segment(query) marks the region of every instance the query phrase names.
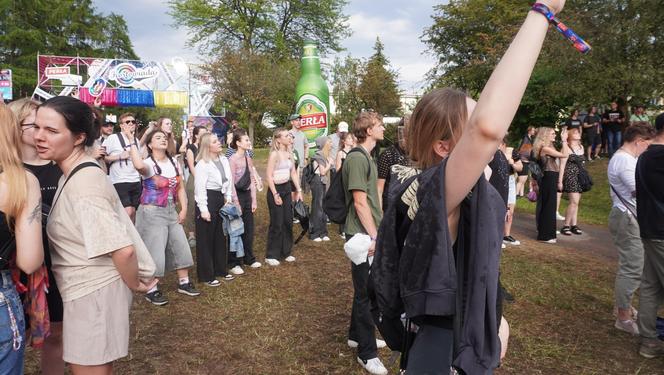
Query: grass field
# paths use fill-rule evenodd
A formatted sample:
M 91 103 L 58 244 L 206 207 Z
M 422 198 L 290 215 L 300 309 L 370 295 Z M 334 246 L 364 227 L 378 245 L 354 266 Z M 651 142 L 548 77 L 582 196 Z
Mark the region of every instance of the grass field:
M 264 266 L 217 288 L 209 288 L 199 284 L 204 293 L 196 299 L 175 293 L 175 276 L 170 274 L 162 286 L 171 303 L 162 307 L 151 306 L 140 296 L 135 296 L 131 317 L 130 356 L 116 363 L 116 374 L 236 374 L 240 375 L 287 374 L 365 374 L 355 362 L 355 354 L 346 344 L 352 289 L 349 261 L 343 255 L 342 240 L 336 233 L 336 226 L 329 227 L 332 241 L 328 243 L 315 243 L 305 239 L 293 249 L 298 261 L 273 268 Z M 505 315 L 510 322 L 512 333 L 508 355 L 497 374 L 663 374 L 664 359 L 644 360 L 636 352 L 637 339 L 614 329 L 612 316 L 614 264 L 591 253 L 555 245 L 544 245 L 524 238 L 523 246 L 505 249 L 502 259 L 502 281 L 516 299 L 515 303 L 506 305 Z M 255 247 L 257 256 L 263 261 L 268 223 L 265 191 L 259 194 Z M 30 350 L 27 355 L 26 374 L 38 374 L 36 353 Z M 259 153 L 259 168 L 264 171 L 264 152 Z M 389 350 L 381 350 L 380 355 L 385 361 L 389 356 Z M 595 177 L 602 164 L 592 168 Z M 595 185 L 595 192 L 606 190 Z M 394 365 L 389 373 L 397 374 Z
M 608 159 L 604 158 L 596 161 L 586 163 L 586 166 L 593 180 L 594 184 L 590 191 L 582 194 L 579 208 L 578 217 L 579 222 L 600 225 L 607 225 L 608 216 L 610 212 L 612 205 L 609 193 L 609 186 L 607 176 Z M 517 210 L 520 212 L 528 212 L 534 214 L 536 204 L 524 198 L 517 201 Z M 563 194 L 559 211 L 564 217 L 567 204 L 566 194 Z

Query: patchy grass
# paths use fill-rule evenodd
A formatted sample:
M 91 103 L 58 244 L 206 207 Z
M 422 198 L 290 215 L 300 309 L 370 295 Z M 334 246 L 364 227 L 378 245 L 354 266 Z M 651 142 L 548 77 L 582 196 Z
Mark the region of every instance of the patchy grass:
M 609 215 L 612 205 L 611 199 L 609 193 L 610 188 L 608 182 L 607 172 L 608 164 L 608 159 L 605 158 L 585 164 L 589 172 L 593 179 L 594 184 L 591 191 L 582 194 L 578 216 L 580 222 L 599 225 L 607 225 Z M 525 199 L 517 199 L 517 211 L 522 212 L 528 212 L 534 215 L 536 204 Z M 559 212 L 564 216 L 565 210 L 567 206 L 567 201 L 566 194 L 563 194 Z
M 355 352 L 346 346 L 352 291 L 349 261 L 345 258 L 335 224 L 328 227 L 332 241 L 317 243 L 305 239 L 294 248 L 295 263 L 272 268 L 265 266 L 257 270 L 247 269 L 247 275 L 214 289 L 198 284 L 204 293 L 196 299 L 175 293 L 175 275 L 171 274 L 164 281 L 163 288 L 171 303 L 157 308 L 137 295 L 131 313 L 131 331 L 130 356 L 118 362 L 115 368 L 117 374 L 313 374 L 366 374 L 355 361 Z M 505 315 L 510 323 L 512 334 L 508 356 L 496 374 L 662 374 L 664 359 L 644 360 L 636 352 L 636 339 L 613 328 L 612 308 L 615 265 L 607 260 L 570 249 L 524 240 L 523 246 L 505 249 L 502 261 L 502 277 L 504 285 L 516 297 L 516 302 L 505 306 Z M 268 224 L 268 213 L 263 190 L 259 195 L 256 230 L 255 253 L 263 262 Z M 29 349 L 26 360 L 26 374 L 38 374 L 37 354 Z M 391 352 L 386 349 L 380 351 L 381 358 L 386 361 Z M 264 160 L 257 160 L 259 171 L 264 170 Z M 397 369 L 392 365 L 390 373 L 395 374 Z

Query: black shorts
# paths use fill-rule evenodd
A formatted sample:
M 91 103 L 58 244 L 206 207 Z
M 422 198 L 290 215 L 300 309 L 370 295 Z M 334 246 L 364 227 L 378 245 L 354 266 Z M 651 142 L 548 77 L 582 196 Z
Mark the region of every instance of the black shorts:
M 140 198 L 142 191 L 142 186 L 141 182 L 135 182 L 133 183 L 119 183 L 113 184 L 116 190 L 123 206 L 124 207 L 131 207 L 138 208 L 140 202 Z
M 529 168 L 529 163 L 523 162 L 522 163 L 523 167 L 521 171 L 519 172 L 517 172 L 517 176 L 528 176 Z

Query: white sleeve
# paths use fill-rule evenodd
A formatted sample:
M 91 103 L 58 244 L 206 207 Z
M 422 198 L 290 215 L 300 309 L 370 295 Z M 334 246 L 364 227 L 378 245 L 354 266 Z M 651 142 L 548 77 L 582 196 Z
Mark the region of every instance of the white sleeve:
M 207 205 L 207 191 L 206 187 L 208 178 L 208 170 L 206 162 L 202 160 L 195 166 L 196 175 L 195 182 L 195 195 L 194 195 L 196 203 L 201 213 L 209 212 Z
M 627 162 L 625 159 L 620 159 L 620 165 L 618 165 L 620 171 L 621 171 L 618 175 L 618 177 L 625 187 L 629 189 L 630 194 L 627 198 L 632 198 L 632 193 L 636 190 L 635 185 L 635 171 L 636 163 Z
M 225 157 L 221 157 L 220 159 L 226 176 L 227 182 L 226 190 L 224 194 L 226 199 L 226 202 L 231 202 L 232 200 L 233 185 L 234 183 L 229 162 L 227 158 Z
M 119 134 L 115 133 L 110 136 L 104 141 L 103 145 L 106 149 L 107 156 L 108 155 L 114 155 L 119 154 L 123 151 L 119 142 L 118 138 Z

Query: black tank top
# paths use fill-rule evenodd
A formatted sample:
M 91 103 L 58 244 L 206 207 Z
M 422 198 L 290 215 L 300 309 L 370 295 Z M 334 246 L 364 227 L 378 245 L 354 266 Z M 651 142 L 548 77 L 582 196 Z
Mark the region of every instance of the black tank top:
M 4 212 L 0 211 L 0 257 L 3 259 L 0 259 L 0 270 L 5 270 L 9 268 L 9 260 L 13 257 L 13 253 L 16 251 L 15 246 L 15 239 L 13 234 L 9 227 L 8 223 L 7 218 Z

